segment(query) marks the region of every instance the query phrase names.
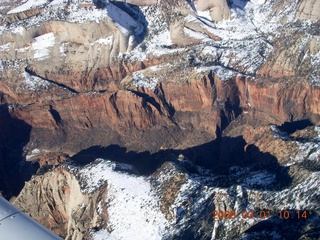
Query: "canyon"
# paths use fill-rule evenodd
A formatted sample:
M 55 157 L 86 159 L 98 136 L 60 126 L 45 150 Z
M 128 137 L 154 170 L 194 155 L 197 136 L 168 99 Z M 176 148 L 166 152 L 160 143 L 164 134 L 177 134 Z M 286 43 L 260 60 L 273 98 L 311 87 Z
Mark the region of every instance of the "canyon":
M 87 0 L 17 1 L 0 1 L 1 27 L 0 52 L 0 193 L 34 218 L 66 239 L 143 239 L 208 239 L 315 239 L 319 234 L 319 187 L 320 63 L 319 0 L 287 0 L 280 3 L 272 0 L 152 1 L 91 1 Z M 257 214 L 261 209 L 282 210 L 307 210 L 310 217 L 299 227 L 301 220 L 294 219 L 291 226 L 274 216 L 269 220 L 255 219 L 212 220 L 212 210 L 231 210 L 239 214 L 246 209 L 253 209 Z M 136 227 L 127 224 L 123 213 L 127 207 L 137 218 L 131 218 L 127 222 L 145 222 L 140 234 Z M 277 226 L 275 230 L 268 230 L 270 225 Z M 139 215 L 132 209 L 141 208 Z M 136 195 L 133 190 L 141 185 Z

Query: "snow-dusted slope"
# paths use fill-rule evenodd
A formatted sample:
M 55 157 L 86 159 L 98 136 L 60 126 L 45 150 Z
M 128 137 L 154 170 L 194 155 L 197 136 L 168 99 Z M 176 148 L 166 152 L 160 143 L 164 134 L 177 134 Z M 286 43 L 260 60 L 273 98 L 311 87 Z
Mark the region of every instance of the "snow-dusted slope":
M 107 209 L 97 211 L 108 213 L 109 219 L 107 228 L 92 232 L 93 239 L 137 239 L 141 240 L 154 239 L 171 239 L 175 237 L 182 240 L 188 231 L 193 232 L 193 238 L 198 234 L 206 234 L 211 231 L 212 239 L 229 239 L 233 236 L 241 236 L 241 232 L 269 218 L 261 218 L 260 211 L 271 211 L 271 218 L 277 218 L 280 210 L 288 210 L 293 209 L 301 211 L 307 210 L 309 215 L 312 211 L 318 211 L 319 207 L 315 199 L 320 196 L 319 187 L 320 177 L 319 172 L 312 173 L 296 186 L 279 191 L 264 191 L 254 190 L 254 188 L 271 188 L 276 183 L 274 176 L 270 178 L 271 174 L 263 171 L 253 172 L 244 169 L 232 169 L 232 173 L 228 176 L 215 176 L 199 168 L 197 174 L 192 174 L 181 171 L 177 165 L 170 163 L 158 170 L 157 177 L 151 179 L 151 186 L 148 179 L 121 172 L 115 172 L 115 163 L 100 159 L 81 169 L 77 175 L 83 186 L 83 191 L 96 191 L 103 183 L 108 193 L 106 199 Z M 175 189 L 176 198 L 170 204 L 163 198 L 169 189 L 167 184 L 176 184 L 178 174 L 183 174 L 184 180 L 180 186 Z M 238 216 L 234 219 L 217 219 L 212 221 L 212 208 L 219 211 L 234 210 Z M 228 188 L 214 186 L 224 179 L 228 181 L 236 181 Z M 243 218 L 241 213 L 255 209 L 254 218 Z M 168 207 L 171 217 L 166 220 L 164 208 Z M 237 182 L 243 174 L 251 175 Z M 181 162 L 183 167 L 191 163 Z M 275 231 L 281 237 L 283 232 Z M 314 217 L 307 215 L 311 222 Z M 171 170 L 167 171 L 169 165 Z M 208 224 L 205 228 L 203 224 Z
M 159 200 L 158 196 L 153 192 L 149 183 L 146 178 L 134 176 L 120 171 L 130 171 L 132 165 L 118 164 L 98 158 L 95 162 L 83 168 L 76 174 L 82 185 L 83 191 L 90 193 L 99 189 L 103 184 L 107 183 L 107 198 L 103 200 L 107 203 L 107 213 L 109 217 L 109 221 L 107 224 L 107 231 L 103 230 L 93 234 L 95 239 L 110 239 L 130 239 L 134 240 L 151 239 L 157 240 L 162 239 L 167 235 L 168 222 L 161 212 L 158 204 Z M 103 211 L 101 208 L 99 211 Z
M 272 236 L 285 237 L 290 228 L 269 230 L 265 227 L 263 232 L 251 234 L 251 228 L 255 230 L 254 226 L 268 222 L 272 224 L 285 224 L 284 220 L 280 218 L 279 211 L 290 211 L 291 217 L 306 211 L 307 219 L 298 219 L 303 226 L 314 223 L 319 218 L 318 214 L 320 209 L 317 200 L 320 195 L 319 187 L 320 181 L 319 168 L 302 169 L 299 164 L 304 164 L 308 161 L 313 161 L 313 164 L 319 166 L 319 127 L 313 127 L 310 131 L 315 131 L 318 135 L 298 145 L 299 149 L 307 148 L 312 149 L 312 154 L 306 154 L 302 157 L 299 152 L 296 157 L 301 160 L 291 159 L 288 172 L 293 180 L 291 184 L 285 183 L 287 172 L 280 172 L 276 169 L 257 169 L 255 165 L 244 167 L 234 165 L 223 175 L 198 167 L 185 158 L 172 162 L 166 162 L 147 178 L 132 174 L 134 167 L 128 164 L 118 163 L 107 160 L 99 159 L 83 167 L 78 167 L 67 165 L 68 170 L 75 173 L 84 193 L 92 194 L 106 188 L 107 195 L 99 204 L 97 211 L 101 214 L 108 214 L 108 221 L 106 227 L 91 232 L 93 239 L 137 239 L 141 240 L 154 239 L 186 239 L 188 235 L 192 239 L 199 237 L 203 239 L 250 239 L 250 235 L 256 239 L 263 236 Z M 214 210 L 219 212 L 234 211 L 237 217 L 230 218 L 221 216 L 213 219 Z M 303 227 L 298 227 L 295 234 L 301 234 L 305 231 Z M 287 139 L 285 144 L 291 145 L 294 141 Z M 252 217 L 246 217 L 245 213 L 252 212 Z M 274 135 L 274 141 L 278 140 L 278 135 Z

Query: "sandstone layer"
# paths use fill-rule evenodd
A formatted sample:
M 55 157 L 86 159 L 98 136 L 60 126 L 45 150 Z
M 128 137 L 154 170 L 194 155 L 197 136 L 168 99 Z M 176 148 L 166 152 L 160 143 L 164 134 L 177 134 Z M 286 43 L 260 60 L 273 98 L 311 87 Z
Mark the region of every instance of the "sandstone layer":
M 205 239 L 227 239 L 254 236 L 255 227 L 243 221 L 214 223 L 209 212 L 236 208 L 238 212 L 250 208 L 279 210 L 300 208 L 299 201 L 305 196 L 309 198 L 304 207 L 316 214 L 302 226 L 311 230 L 318 217 L 318 209 L 313 206 L 317 199 L 318 163 L 318 128 L 314 125 L 320 125 L 320 80 L 318 1 L 186 1 L 80 1 L 35 3 L 30 7 L 18 1 L 13 4 L 1 3 L 0 50 L 0 176 L 1 190 L 6 198 L 19 195 L 13 202 L 42 223 L 67 239 L 90 239 L 99 229 L 112 236 L 121 230 L 116 219 L 121 218 L 112 211 L 124 199 L 135 199 L 142 212 L 146 209 L 155 212 L 154 222 L 171 230 L 166 237 L 172 239 L 180 234 L 186 237 L 190 231 L 196 239 L 199 233 Z M 143 184 L 152 194 L 144 193 L 151 205 L 143 205 L 139 195 L 129 195 L 125 186 L 119 185 L 125 178 L 130 183 Z M 298 124 L 307 120 L 309 127 L 291 132 L 285 128 L 287 123 Z M 98 150 L 115 159 L 112 163 L 102 160 L 88 164 L 101 154 Z M 98 187 L 91 192 L 86 189 L 94 175 L 101 176 L 97 181 Z M 23 173 L 15 183 L 9 182 L 16 172 Z M 274 207 L 275 195 L 285 203 Z M 288 197 L 290 190 L 299 197 L 296 201 Z M 122 181 L 114 182 L 111 178 L 103 179 L 109 174 Z M 180 226 L 178 222 L 189 222 L 190 226 Z M 299 236 L 303 239 L 304 230 L 299 228 Z M 148 227 L 151 220 L 142 218 Z M 206 166 L 211 170 L 203 169 L 196 165 Z M 121 161 L 135 166 L 121 165 Z M 99 172 L 90 172 L 98 166 Z M 31 178 L 39 166 L 38 174 Z M 227 231 L 230 225 L 235 231 Z M 112 213 L 115 218 L 107 218 Z M 96 174 L 105 171 L 105 175 Z

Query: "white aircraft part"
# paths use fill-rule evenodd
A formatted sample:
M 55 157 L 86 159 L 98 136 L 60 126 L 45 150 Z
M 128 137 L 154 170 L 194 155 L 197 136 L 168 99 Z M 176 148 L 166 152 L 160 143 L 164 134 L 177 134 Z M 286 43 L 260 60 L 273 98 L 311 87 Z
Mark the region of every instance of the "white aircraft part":
M 4 198 L 0 197 L 0 240 L 62 240 L 62 239 L 25 214 L 8 202 Z

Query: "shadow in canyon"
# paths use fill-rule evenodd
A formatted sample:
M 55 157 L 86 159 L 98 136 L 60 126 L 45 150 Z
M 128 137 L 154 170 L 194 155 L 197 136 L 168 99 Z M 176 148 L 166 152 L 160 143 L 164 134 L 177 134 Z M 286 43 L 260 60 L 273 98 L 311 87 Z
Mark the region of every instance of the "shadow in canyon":
M 231 187 L 238 179 L 230 177 L 230 169 L 233 165 L 243 169 L 247 169 L 245 176 L 259 172 L 264 171 L 275 176 L 275 183 L 270 184 L 270 190 L 280 190 L 291 184 L 292 180 L 288 173 L 288 168 L 279 165 L 277 159 L 269 153 L 261 153 L 258 148 L 253 145 L 246 146 L 246 143 L 242 137 L 233 138 L 223 137 L 214 141 L 184 150 L 176 150 L 170 149 L 164 150 L 151 154 L 148 151 L 142 152 L 127 151 L 126 147 L 121 147 L 117 145 L 111 145 L 107 147 L 94 146 L 81 151 L 72 157 L 71 160 L 80 165 L 85 165 L 94 161 L 98 158 L 108 159 L 120 163 L 125 163 L 133 165 L 141 175 L 148 176 L 155 172 L 164 162 L 169 161 L 174 162 L 184 168 L 190 173 L 201 174 L 197 166 L 201 166 L 212 171 L 212 174 L 220 176 L 218 180 L 213 183 L 217 187 Z M 188 161 L 181 161 L 177 160 L 181 153 Z M 269 186 L 261 188 L 257 185 L 251 188 L 267 190 Z M 244 176 L 238 176 L 240 179 Z
M 107 2 L 104 0 L 93 0 L 93 4 L 100 9 L 105 9 L 108 11 L 108 15 L 112 20 L 131 34 L 133 34 L 135 38 L 135 43 L 138 44 L 142 42 L 146 36 L 147 32 L 148 23 L 144 15 L 139 6 L 124 2 L 115 1 L 111 1 Z M 120 14 L 119 9 L 125 12 Z M 132 19 L 136 20 L 139 23 L 135 23 Z
M 216 187 L 225 187 L 227 188 L 231 186 L 236 182 L 239 184 L 238 180 L 260 173 L 266 173 L 270 176 L 274 176 L 275 178 L 273 183 L 264 187 L 255 184 L 250 188 L 254 189 L 267 190 L 281 190 L 291 185 L 292 179 L 288 172 L 290 168 L 282 166 L 278 163 L 278 159 L 269 153 L 260 152 L 259 148 L 253 145 L 247 145 L 242 136 L 238 137 L 222 137 L 208 143 L 181 151 L 175 151 L 179 154 L 182 154 L 195 164 L 212 170 L 214 174 L 221 176 Z M 245 169 L 244 173 L 237 173 L 237 168 L 240 172 Z M 231 168 L 235 168 L 234 172 L 231 171 Z
M 7 105 L 0 105 L 0 175 L 0 190 L 5 198 L 9 199 L 13 196 L 17 196 L 20 192 L 24 185 L 25 181 L 29 181 L 32 175 L 36 173 L 36 172 L 39 167 L 38 163 L 33 164 L 29 162 L 27 162 L 23 156 L 23 149 L 25 145 L 29 142 L 31 127 L 23 121 L 14 118 L 9 114 Z
M 290 135 L 291 134 L 299 130 L 302 130 L 306 128 L 314 125 L 310 120 L 306 119 L 304 120 L 297 121 L 291 122 L 286 122 L 280 126 L 278 127 L 280 131 L 285 132 Z
M 229 6 L 235 7 L 239 8 L 243 10 L 246 6 L 249 1 L 250 0 L 227 0 Z
M 118 145 L 111 145 L 107 147 L 95 146 L 86 149 L 81 151 L 75 155 L 71 157 L 71 160 L 80 165 L 86 165 L 94 161 L 98 158 L 108 159 L 120 163 L 124 163 L 133 165 L 138 170 L 139 174 L 147 176 L 152 174 L 154 172 L 166 161 L 175 159 L 173 155 L 171 159 L 167 159 L 171 152 L 173 151 L 169 150 L 160 151 L 151 155 L 149 151 L 141 152 L 127 151 L 127 147 L 121 147 Z

